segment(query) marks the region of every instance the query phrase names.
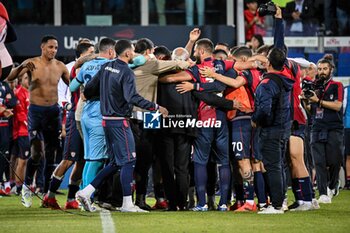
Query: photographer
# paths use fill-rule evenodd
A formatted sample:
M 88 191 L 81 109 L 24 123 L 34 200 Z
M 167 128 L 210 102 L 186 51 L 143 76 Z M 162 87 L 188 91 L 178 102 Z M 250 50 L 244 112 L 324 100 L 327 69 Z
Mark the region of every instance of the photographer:
M 307 109 L 310 113 L 313 121 L 311 135 L 311 142 L 312 152 L 315 162 L 317 184 L 320 196 L 318 203 L 331 203 L 331 199 L 333 196 L 338 194 L 338 187 L 339 172 L 342 161 L 343 139 L 344 134 L 343 129 L 343 113 L 342 109 L 343 93 L 343 85 L 339 82 L 332 80 L 332 73 L 334 68 L 333 59 L 331 56 L 326 56 L 317 62 L 317 68 L 318 74 L 314 83 L 313 90 L 306 90 L 303 88 L 302 96 Z M 327 187 L 332 190 L 327 196 Z M 329 171 L 329 180 L 327 180 Z M 307 95 L 309 91 L 311 94 Z

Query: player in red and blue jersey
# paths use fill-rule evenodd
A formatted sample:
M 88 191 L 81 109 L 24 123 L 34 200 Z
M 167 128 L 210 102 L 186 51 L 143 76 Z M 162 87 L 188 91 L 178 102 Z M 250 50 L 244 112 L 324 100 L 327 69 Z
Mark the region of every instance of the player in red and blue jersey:
M 192 210 L 197 211 L 207 211 L 208 207 L 205 199 L 207 179 L 207 170 L 206 166 L 208 161 L 210 152 L 212 148 L 211 144 L 215 141 L 219 170 L 221 195 L 218 210 L 227 211 L 227 197 L 230 179 L 230 173 L 228 149 L 228 142 L 229 138 L 226 120 L 226 113 L 206 104 L 205 102 L 201 101 L 198 110 L 198 121 L 204 121 L 209 120 L 216 121 L 220 121 L 222 124 L 220 128 L 198 128 L 198 135 L 194 144 L 194 155 L 193 153 L 195 183 L 199 201 L 197 206 Z M 234 61 L 213 60 L 213 53 L 214 47 L 212 42 L 208 39 L 201 39 L 196 42 L 194 56 L 196 57 L 198 64 L 185 71 L 166 76 L 167 82 L 194 81 L 194 84 L 188 83 L 184 83 L 184 85 L 191 85 L 188 89 L 179 84 L 178 91 L 181 93 L 191 90 L 215 92 L 221 92 L 227 87 L 222 83 L 215 81 L 211 78 L 206 78 L 200 74 L 200 69 L 206 66 L 213 68 L 218 72 L 222 74 L 237 65 Z M 249 63 L 245 64 L 239 63 L 237 64 L 243 68 L 250 68 Z
M 266 200 L 263 176 L 261 171 L 262 161 L 261 155 L 258 148 L 258 129 L 253 129 L 250 122 L 252 113 L 254 109 L 254 96 L 256 88 L 261 80 L 262 72 L 256 68 L 247 70 L 235 72 L 239 76 L 235 75 L 233 78 L 221 75 L 212 71 L 208 66 L 202 69 L 201 73 L 207 77 L 212 77 L 216 80 L 221 82 L 229 86 L 226 93 L 237 92 L 240 87 L 244 87 L 247 94 L 249 103 L 246 109 L 237 110 L 236 115 L 232 117 L 229 115 L 231 121 L 232 133 L 232 150 L 234 158 L 238 163 L 240 169 L 240 173 L 242 177 L 246 195 L 246 203 L 243 205 L 238 198 L 239 190 L 240 189 L 239 185 L 235 185 L 236 193 L 238 202 L 236 202 L 238 208 L 237 211 L 256 211 L 257 207 L 254 201 L 254 185 L 256 191 L 260 207 L 265 206 Z M 232 56 L 237 60 L 235 61 L 245 62 L 252 57 L 252 53 L 250 49 L 244 46 L 234 49 Z M 245 100 L 237 100 L 242 102 Z
M 20 86 L 15 90 L 15 94 L 17 99 L 17 103 L 14 109 L 13 128 L 13 134 L 14 146 L 11 153 L 15 156 L 17 161 L 16 172 L 19 177 L 16 176 L 16 193 L 20 194 L 22 187 L 22 182 L 25 177 L 25 169 L 27 160 L 30 156 L 30 143 L 28 135 L 28 119 L 29 97 L 29 90 L 28 92 L 29 84 L 29 77 L 27 72 L 22 75 L 18 77 Z
M 10 158 L 10 152 L 9 154 L 10 144 L 10 134 L 13 132 L 10 132 L 9 124 L 10 118 L 13 114 L 12 110 L 16 103 L 16 99 L 13 92 L 9 86 L 8 83 L 0 81 L 0 139 L 1 137 L 0 144 L 0 185 L 1 187 L 3 183 L 4 171 L 6 176 L 7 181 L 9 181 L 9 172 L 5 172 L 7 162 Z M 9 193 L 6 189 L 5 194 Z M 0 187 L 1 191 L 2 188 Z

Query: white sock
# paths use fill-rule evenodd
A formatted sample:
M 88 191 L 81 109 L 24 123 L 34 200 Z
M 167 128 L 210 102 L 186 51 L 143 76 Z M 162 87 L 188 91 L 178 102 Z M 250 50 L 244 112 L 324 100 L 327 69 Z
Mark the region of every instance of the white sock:
M 312 201 L 304 201 L 303 203 L 306 205 L 310 205 L 311 206 L 312 205 Z
M 85 196 L 89 197 L 94 193 L 96 189 L 90 184 L 87 186 L 82 190 L 81 189 L 81 193 Z
M 122 208 L 129 208 L 134 206 L 133 202 L 132 201 L 132 197 L 131 195 L 129 196 L 123 196 L 123 199 Z
M 6 190 L 7 187 L 10 187 L 10 182 L 5 182 L 4 186 Z
M 23 190 L 26 191 L 30 190 L 27 185 L 24 184 L 22 187 Z
M 304 201 L 302 200 L 297 200 L 297 202 L 299 205 L 303 205 Z
M 254 203 L 254 200 L 247 200 L 245 201 L 251 205 L 255 204 Z
M 260 208 L 265 206 L 267 204 L 265 203 L 259 203 L 259 206 Z

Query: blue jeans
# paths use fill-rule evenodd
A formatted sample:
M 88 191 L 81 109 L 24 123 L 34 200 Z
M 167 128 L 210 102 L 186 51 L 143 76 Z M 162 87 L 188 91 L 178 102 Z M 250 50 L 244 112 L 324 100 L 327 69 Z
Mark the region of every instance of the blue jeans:
M 189 26 L 191 26 L 195 23 L 193 23 L 194 5 L 194 1 L 196 1 L 197 12 L 198 16 L 198 23 L 197 23 L 199 26 L 204 25 L 204 17 L 205 1 L 203 0 L 186 0 L 186 24 Z
M 350 27 L 350 18 L 349 13 L 346 12 L 346 11 L 339 8 L 337 8 L 337 16 L 339 29 L 339 34 L 340 36 L 344 35 L 344 34 L 347 28 L 349 31 Z

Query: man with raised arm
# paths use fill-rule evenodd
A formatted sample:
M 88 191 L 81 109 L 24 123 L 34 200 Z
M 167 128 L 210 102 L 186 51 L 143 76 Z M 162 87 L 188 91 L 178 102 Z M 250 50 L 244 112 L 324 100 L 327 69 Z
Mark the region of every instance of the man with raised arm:
M 47 164 L 54 164 L 54 160 L 58 144 L 61 127 L 59 113 L 57 85 L 61 77 L 68 86 L 69 82 L 69 73 L 65 65 L 55 58 L 58 48 L 58 42 L 56 36 L 48 35 L 42 38 L 41 43 L 41 56 L 27 59 L 18 67 L 12 70 L 7 79 L 10 81 L 14 79 L 20 74 L 28 72 L 30 79 L 29 91 L 30 95 L 30 102 L 28 114 L 28 129 L 31 148 L 31 158 L 29 158 L 26 169 L 25 184 L 22 190 L 22 203 L 26 208 L 31 207 L 32 203 L 32 193 L 29 187 L 32 183 L 34 174 L 38 167 L 40 162 L 40 158 L 45 155 Z M 46 166 L 45 173 L 52 174 L 53 166 Z

